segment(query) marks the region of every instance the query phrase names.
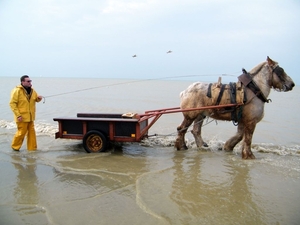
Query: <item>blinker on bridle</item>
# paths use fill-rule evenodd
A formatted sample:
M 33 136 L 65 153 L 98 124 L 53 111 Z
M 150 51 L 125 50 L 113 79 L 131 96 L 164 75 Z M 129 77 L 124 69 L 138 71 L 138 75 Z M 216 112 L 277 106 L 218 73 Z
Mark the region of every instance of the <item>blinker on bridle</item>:
M 281 81 L 284 81 L 283 77 L 284 69 L 277 65 L 272 71 L 272 72 L 276 74 Z

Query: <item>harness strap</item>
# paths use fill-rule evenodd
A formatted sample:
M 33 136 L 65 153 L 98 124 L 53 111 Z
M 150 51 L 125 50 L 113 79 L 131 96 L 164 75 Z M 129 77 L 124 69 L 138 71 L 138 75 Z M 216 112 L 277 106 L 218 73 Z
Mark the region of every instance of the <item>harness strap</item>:
M 252 82 L 252 78 L 249 73 L 244 73 L 238 77 L 239 81 L 241 82 L 247 87 L 249 84 L 250 83 Z
M 231 115 L 232 116 L 231 119 L 234 125 L 237 126 L 241 118 L 242 118 L 243 106 L 237 106 L 239 107 L 235 108 Z
M 236 104 L 236 83 L 234 83 L 230 82 L 229 84 L 230 88 L 230 94 L 231 104 Z
M 219 96 L 218 97 L 215 105 L 219 105 L 224 92 L 226 84 L 222 84 L 222 85 L 220 89 Z
M 236 83 L 229 82 L 231 83 L 229 83 L 230 89 L 230 100 L 232 104 L 236 104 Z M 231 115 L 231 119 L 235 125 L 236 124 L 238 123 L 238 122 L 236 109 L 234 109 L 235 110 L 232 110 Z
M 270 99 L 267 99 L 262 92 L 255 82 L 253 80 L 250 74 L 248 73 L 244 73 L 237 78 L 248 88 L 258 97 L 261 101 L 269 103 Z
M 212 83 L 210 83 L 208 87 L 207 96 L 207 97 L 211 98 L 212 96 L 211 91 Z

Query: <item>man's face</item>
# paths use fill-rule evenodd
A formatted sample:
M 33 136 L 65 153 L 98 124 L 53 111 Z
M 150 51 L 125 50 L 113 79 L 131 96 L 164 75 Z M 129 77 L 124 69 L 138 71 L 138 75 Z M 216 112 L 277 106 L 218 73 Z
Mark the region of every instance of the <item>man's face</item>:
M 25 87 L 31 87 L 32 86 L 31 82 L 33 81 L 28 77 L 29 78 L 25 78 L 23 82 L 22 80 L 22 85 Z

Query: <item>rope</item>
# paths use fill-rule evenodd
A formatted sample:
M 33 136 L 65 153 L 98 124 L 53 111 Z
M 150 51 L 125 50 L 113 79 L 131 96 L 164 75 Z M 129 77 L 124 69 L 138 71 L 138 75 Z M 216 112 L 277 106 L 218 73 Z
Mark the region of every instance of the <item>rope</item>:
M 176 76 L 172 76 L 159 78 L 147 79 L 131 81 L 116 83 L 107 85 L 103 85 L 94 87 L 87 88 L 71 91 L 51 95 L 47 96 L 43 96 L 43 103 L 47 102 L 46 101 L 46 98 L 49 98 L 64 95 L 73 93 L 86 91 L 95 89 L 108 87 L 121 85 L 135 83 L 148 81 L 169 79 L 182 78 L 192 77 L 209 76 L 220 76 L 220 75 L 212 75 L 214 74 L 208 75 L 190 75 Z M 223 76 L 230 76 L 237 77 L 237 76 L 229 74 L 221 74 L 222 77 Z

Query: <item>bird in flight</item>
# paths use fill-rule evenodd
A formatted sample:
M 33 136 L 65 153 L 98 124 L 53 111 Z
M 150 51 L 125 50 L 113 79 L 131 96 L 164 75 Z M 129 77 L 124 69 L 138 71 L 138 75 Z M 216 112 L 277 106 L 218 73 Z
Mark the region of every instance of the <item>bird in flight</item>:
M 172 51 L 170 50 L 166 53 L 172 53 Z
M 137 57 L 137 55 L 133 55 L 132 57 Z

